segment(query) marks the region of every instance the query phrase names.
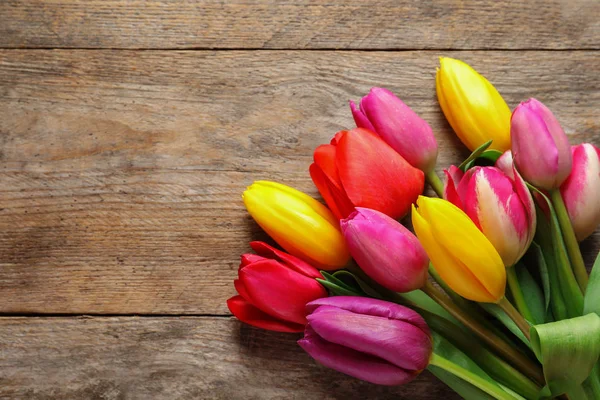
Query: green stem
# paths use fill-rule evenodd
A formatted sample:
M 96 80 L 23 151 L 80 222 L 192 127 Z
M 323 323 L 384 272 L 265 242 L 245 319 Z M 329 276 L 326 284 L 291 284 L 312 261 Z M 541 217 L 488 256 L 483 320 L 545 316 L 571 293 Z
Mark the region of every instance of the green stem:
M 441 180 L 434 170 L 432 168 L 432 170 L 424 174 L 427 181 L 436 193 L 439 198 L 443 198 L 444 196 L 444 186 Z
M 534 319 L 530 309 L 525 300 L 525 298 L 520 285 L 515 268 L 517 266 L 507 267 L 507 278 L 509 287 L 518 310 L 523 316 L 527 320 L 533 323 Z
M 515 323 L 523 333 L 528 340 L 530 340 L 530 329 L 531 325 L 527 322 L 509 301 L 504 296 L 498 303 L 498 305 Z
M 475 320 L 458 307 L 438 289 L 428 281 L 422 289 L 428 295 L 445 309 L 456 319 L 472 331 L 475 335 L 492 348 L 506 360 L 512 363 L 522 372 L 539 384 L 544 384 L 544 377 L 538 365 L 533 362 L 524 355 L 503 341 L 491 331 Z
M 570 220 L 562 197 L 559 189 L 550 190 L 550 197 L 555 209 L 563 237 L 576 279 L 582 292 L 585 293 L 588 282 L 588 275 L 578 242 L 576 238 L 572 224 Z
M 430 365 L 436 366 L 473 385 L 496 399 L 503 400 L 514 400 L 513 396 L 503 390 L 498 386 L 491 383 L 477 375 L 466 369 L 434 353 L 433 353 L 430 359 Z
M 440 316 L 422 309 L 416 306 L 417 310 L 423 317 L 431 329 L 444 337 L 466 354 L 496 380 L 527 398 L 528 399 L 537 399 L 541 388 L 512 366 L 491 352 L 484 346 L 478 340 L 455 324 L 448 320 Z

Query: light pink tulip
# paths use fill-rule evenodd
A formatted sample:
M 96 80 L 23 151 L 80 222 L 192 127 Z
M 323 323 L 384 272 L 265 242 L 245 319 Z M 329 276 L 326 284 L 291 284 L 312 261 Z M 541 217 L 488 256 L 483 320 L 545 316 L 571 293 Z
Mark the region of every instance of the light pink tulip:
M 569 175 L 572 165 L 572 157 L 568 139 L 559 122 L 548 108 L 537 100 L 532 98 L 520 104 L 514 111 L 511 118 L 511 137 L 513 157 L 518 170 L 526 181 L 542 189 L 549 190 L 558 188 Z
M 580 241 L 591 235 L 600 223 L 600 150 L 595 146 L 588 143 L 572 146 L 573 166 L 571 173 L 565 182 L 561 185 L 560 190 L 562 195 L 577 238 Z
M 340 223 L 342 231 L 347 243 L 350 253 L 364 272 L 377 282 L 387 288 L 397 292 L 407 292 L 421 288 L 425 283 L 427 279 L 429 261 L 423 248 L 416 236 L 397 221 L 378 211 L 357 207 L 355 212 Z
M 535 209 L 532 197 L 523 180 L 513 167 L 513 180 L 497 167 L 475 167 L 464 173 L 455 166 L 451 166 L 449 170 L 445 171 L 447 178 L 444 197 L 463 210 L 474 222 L 495 247 L 507 267 L 514 265 L 524 254 L 532 242 L 536 227 L 536 218 Z
M 426 173 L 432 170 L 436 164 L 438 149 L 437 143 L 429 124 L 419 116 L 389 90 L 375 87 L 370 90 L 369 94 L 363 97 L 360 102 L 360 110 L 353 101 L 349 101 L 351 109 L 357 127 L 367 129 L 376 133 L 389 145 L 412 165 Z

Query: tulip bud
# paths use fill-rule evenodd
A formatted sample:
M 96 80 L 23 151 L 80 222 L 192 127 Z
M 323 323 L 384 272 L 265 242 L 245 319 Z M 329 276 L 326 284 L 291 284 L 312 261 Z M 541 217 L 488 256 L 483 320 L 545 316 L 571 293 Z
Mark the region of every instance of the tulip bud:
M 539 101 L 533 98 L 521 103 L 514 111 L 511 120 L 512 150 L 515 164 L 525 180 L 542 189 L 549 190 L 558 188 L 565 180 L 571 171 L 572 165 L 572 157 L 568 138 L 557 120 L 549 109 Z
M 308 324 L 305 330 L 305 337 L 297 342 L 310 356 L 325 366 L 362 380 L 381 385 L 399 385 L 411 381 L 428 365 L 432 352 L 432 341 L 429 329 L 422 317 L 413 310 L 396 304 L 369 298 L 340 296 L 317 300 L 308 304 Z
M 306 304 L 314 300 L 327 296 L 326 290 L 315 279 L 321 277 L 319 271 L 298 258 L 280 251 L 262 242 L 253 242 L 249 244 L 258 254 L 246 254 L 242 256 L 242 260 L 238 272 L 239 278 L 233 282 L 239 294 L 229 299 L 227 303 L 230 310 L 240 321 L 264 329 L 283 332 L 302 332 L 306 323 Z
M 417 238 L 399 222 L 377 211 L 363 208 L 358 208 L 346 219 L 341 222 L 341 228 L 351 255 L 365 273 L 384 287 L 397 292 L 409 292 L 423 287 L 428 277 L 428 265 L 429 261 L 425 252 Z
M 427 254 L 441 277 L 450 288 L 463 297 L 478 302 L 496 303 L 502 299 L 504 295 L 506 282 L 506 274 L 505 267 L 500 256 L 492 244 L 465 213 L 448 201 L 437 198 L 431 198 L 420 196 L 412 210 L 412 220 L 415 231 Z
M 469 170 L 464 174 L 456 166 L 451 166 L 449 171 L 445 171 L 448 179 L 445 190 L 445 198 L 465 212 L 490 241 L 498 252 L 507 268 L 513 266 L 524 254 L 529 247 L 534 237 L 536 226 L 536 215 L 533 199 L 523 180 L 517 172 L 513 171 L 514 180 L 507 176 L 499 169 L 495 167 L 475 167 Z
M 515 179 L 514 172 L 513 158 L 511 150 L 507 150 L 496 160 L 495 167 L 499 168 L 504 174 L 513 180 Z
M 339 220 L 323 205 L 311 197 L 288 186 L 273 182 L 265 181 L 256 181 L 243 194 L 243 201 L 249 213 L 265 232 L 289 253 L 320 269 L 331 270 L 342 268 L 348 261 L 350 257 L 342 235 L 339 229 Z
M 424 172 L 413 167 L 402 157 L 373 132 L 360 128 L 351 130 L 338 132 L 329 145 L 321 145 L 314 152 L 314 162 L 310 167 L 310 176 L 333 213 L 340 219 L 346 218 L 357 206 L 374 209 L 394 218 L 403 217 L 409 210 L 411 204 L 424 189 Z
M 591 235 L 600 223 L 600 151 L 596 146 L 586 143 L 571 147 L 573 159 L 573 166 L 570 174 L 560 188 L 577 240 L 581 241 Z
M 502 97 L 490 82 L 467 64 L 459 60 L 445 57 L 440 57 L 440 66 L 436 75 L 436 90 L 439 103 L 446 118 L 461 141 L 472 151 L 491 139 L 492 141 L 490 148 L 503 152 L 510 148 L 510 109 Z
M 373 131 L 412 165 L 426 173 L 432 170 L 436 164 L 438 149 L 437 143 L 429 124 L 420 117 L 389 90 L 382 88 L 372 88 L 369 93 L 360 100 L 360 110 L 354 102 L 350 101 L 351 110 L 357 127 Z

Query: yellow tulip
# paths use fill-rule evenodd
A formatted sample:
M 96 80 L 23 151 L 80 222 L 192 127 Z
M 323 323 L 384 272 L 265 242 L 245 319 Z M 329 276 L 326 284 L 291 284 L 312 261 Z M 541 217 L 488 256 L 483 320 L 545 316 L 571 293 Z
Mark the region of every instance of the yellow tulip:
M 339 227 L 339 222 L 325 206 L 311 197 L 297 190 L 285 185 L 268 181 L 255 181 L 242 195 L 244 203 L 249 213 L 265 232 L 271 236 L 275 241 L 289 253 L 302 259 L 314 266 L 326 270 L 333 270 L 341 268 L 349 261 L 350 256 Z
M 480 302 L 496 303 L 504 297 L 506 281 L 506 271 L 502 260 L 495 248 L 491 243 L 464 212 L 446 200 L 420 196 L 417 201 L 417 209 L 413 204 L 412 213 L 413 226 L 417 235 L 436 270 L 447 285 L 460 295 L 468 299 Z
M 503 152 L 509 149 L 511 145 L 510 134 L 510 127 L 511 111 L 502 97 L 491 83 L 466 63 L 452 58 L 440 57 L 440 66 L 436 75 L 436 88 L 438 100 L 446 118 L 462 142 L 472 151 L 489 140 L 494 140 L 489 148 Z

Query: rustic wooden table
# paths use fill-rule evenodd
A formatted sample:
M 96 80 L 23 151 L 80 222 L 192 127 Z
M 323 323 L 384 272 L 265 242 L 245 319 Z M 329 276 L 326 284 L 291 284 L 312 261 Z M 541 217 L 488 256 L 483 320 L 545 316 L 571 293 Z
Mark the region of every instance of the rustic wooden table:
M 600 3 L 596 0 L 502 1 L 286 1 L 264 0 L 207 1 L 2 0 L 0 10 L 0 397 L 19 399 L 276 399 L 425 399 L 458 398 L 426 372 L 406 387 L 387 388 L 366 384 L 318 366 L 294 344 L 298 335 L 275 334 L 244 326 L 231 318 L 224 301 L 233 294 L 239 254 L 249 250 L 248 241 L 265 237 L 245 212 L 239 193 L 255 179 L 272 178 L 317 195 L 307 172 L 313 149 L 341 129 L 353 126 L 347 102 L 366 93 L 371 86 L 386 86 L 398 94 L 433 126 L 441 147 L 439 170 L 467 155 L 445 121 L 435 98 L 434 76 L 438 55 L 458 57 L 472 64 L 495 84 L 512 108 L 531 95 L 543 100 L 557 115 L 574 143 L 588 141 L 600 145 Z M 600 246 L 599 233 L 583 244 L 588 264 Z

